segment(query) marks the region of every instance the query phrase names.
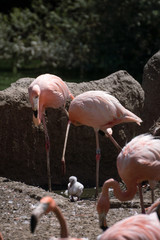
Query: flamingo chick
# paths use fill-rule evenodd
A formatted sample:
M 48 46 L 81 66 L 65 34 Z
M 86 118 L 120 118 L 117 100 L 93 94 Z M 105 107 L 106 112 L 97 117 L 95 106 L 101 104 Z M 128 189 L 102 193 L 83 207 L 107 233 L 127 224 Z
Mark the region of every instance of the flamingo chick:
M 118 182 L 114 179 L 110 179 L 104 182 L 101 195 L 98 200 L 97 206 L 97 210 L 99 215 L 99 220 L 100 226 L 103 230 L 107 227 L 106 220 L 106 216 L 109 210 L 110 206 L 108 191 L 109 187 L 114 189 L 114 193 L 117 199 L 121 201 L 127 201 L 133 199 L 137 191 L 137 185 L 139 188 L 140 194 L 140 198 L 142 213 L 146 212 L 144 209 L 143 198 L 141 188 L 141 182 L 148 180 L 150 184 L 150 186 L 154 187 L 153 182 L 160 180 L 160 139 L 157 139 L 153 136 L 149 134 L 143 134 L 134 138 L 124 147 L 120 153 L 117 158 L 117 167 L 119 175 L 126 185 L 127 189 L 126 191 L 122 191 Z
M 160 205 L 159 205 L 156 212 L 149 214 L 151 215 L 144 214 L 140 214 L 129 217 L 116 223 L 99 236 L 98 236 L 97 240 L 159 240 L 160 238 L 160 221 L 159 223 L 160 217 Z
M 50 149 L 50 142 L 45 120 L 45 109 L 48 108 L 52 108 L 56 109 L 60 107 L 64 109 L 68 116 L 67 110 L 66 112 L 65 106 L 67 99 L 71 98 L 72 99 L 74 98 L 64 81 L 62 81 L 62 79 L 57 76 L 50 74 L 44 74 L 39 76 L 30 84 L 30 85 L 28 89 L 29 95 L 29 99 L 32 107 L 33 113 L 33 120 L 35 125 L 37 126 L 43 121 L 45 136 L 45 145 L 47 156 L 47 167 L 49 183 L 49 189 L 51 192 L 50 167 L 49 153 Z
M 71 201 L 74 201 L 74 197 L 77 197 L 77 200 L 80 200 L 80 196 L 82 195 L 84 188 L 83 184 L 81 184 L 81 183 L 77 181 L 77 177 L 73 176 L 72 175 L 69 179 L 68 188 L 68 193 L 71 197 Z
M 34 233 L 35 229 L 39 219 L 41 218 L 43 214 L 47 214 L 52 211 L 53 212 L 54 212 L 60 224 L 61 229 L 60 238 L 51 238 L 52 240 L 55 239 L 59 240 L 62 239 L 76 240 L 80 240 L 84 239 L 85 240 L 84 238 L 79 239 L 77 238 L 69 238 L 69 234 L 67 224 L 65 219 L 61 211 L 52 197 L 46 196 L 47 197 L 43 197 L 40 201 L 40 204 L 34 209 L 31 216 L 30 227 L 32 233 Z
M 118 151 L 121 151 L 121 147 L 117 143 L 111 135 L 113 126 L 126 122 L 136 122 L 139 126 L 142 121 L 141 119 L 131 112 L 122 106 L 118 100 L 113 96 L 103 91 L 87 91 L 75 97 L 71 103 L 69 107 L 69 120 L 67 128 L 66 133 L 62 158 L 62 161 L 65 162 L 65 157 L 64 159 L 68 135 L 70 124 L 71 123 L 77 126 L 80 125 L 85 125 L 93 128 L 95 132 L 96 140 L 96 195 L 98 195 L 99 169 L 99 163 L 101 155 L 98 134 L 99 130 L 103 131 L 110 139 L 115 145 L 118 149 Z

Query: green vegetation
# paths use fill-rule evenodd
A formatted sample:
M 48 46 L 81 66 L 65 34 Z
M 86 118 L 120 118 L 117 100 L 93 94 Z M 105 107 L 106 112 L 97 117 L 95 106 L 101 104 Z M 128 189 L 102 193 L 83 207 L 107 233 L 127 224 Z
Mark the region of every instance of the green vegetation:
M 13 80 L 17 73 L 31 69 L 32 72 L 36 71 L 38 73 L 37 69 L 45 69 L 44 73 L 49 70 L 52 72 L 69 74 L 71 79 L 75 78 L 79 81 L 102 78 L 118 70 L 123 69 L 127 70 L 132 76 L 140 82 L 142 81 L 143 68 L 149 58 L 159 50 L 160 42 L 160 0 L 87 0 L 67 0 L 63 1 L 57 0 L 53 1 L 37 0 L 30 0 L 28 5 L 22 7 L 13 7 L 7 12 L 0 12 L 0 57 L 1 61 L 8 61 L 10 70 L 13 74 Z

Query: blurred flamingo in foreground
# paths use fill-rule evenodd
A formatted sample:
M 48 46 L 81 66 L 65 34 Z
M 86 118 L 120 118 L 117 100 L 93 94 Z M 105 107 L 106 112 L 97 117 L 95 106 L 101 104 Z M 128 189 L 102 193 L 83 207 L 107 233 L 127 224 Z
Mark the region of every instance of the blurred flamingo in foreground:
M 148 214 L 149 214 L 155 211 L 156 211 L 158 205 L 160 205 L 160 198 L 158 199 L 149 207 L 145 209 L 147 215 Z
M 149 214 L 151 215 L 143 214 L 138 214 L 127 218 L 116 223 L 99 236 L 98 236 L 97 240 L 160 240 L 160 205 L 157 206 L 156 212 Z
M 50 144 L 49 137 L 46 125 L 45 118 L 45 109 L 48 108 L 52 108 L 56 109 L 59 108 L 63 108 L 67 114 L 68 116 L 68 114 L 65 108 L 66 101 L 70 98 L 73 99 L 73 97 L 64 81 L 62 81 L 62 79 L 57 76 L 49 74 L 45 74 L 38 76 L 30 85 L 28 89 L 29 95 L 29 99 L 32 107 L 33 113 L 33 120 L 36 126 L 38 126 L 41 122 L 42 121 L 44 126 L 45 138 L 46 144 L 45 144 L 47 156 L 47 167 L 49 183 L 49 190 L 51 191 L 50 169 L 50 163 L 49 156 Z
M 119 175 L 126 185 L 127 189 L 126 191 L 122 191 L 119 184 L 116 180 L 112 179 L 105 181 L 102 188 L 102 192 L 98 200 L 97 206 L 97 210 L 99 215 L 99 219 L 100 227 L 104 230 L 107 226 L 106 221 L 106 217 L 108 210 L 109 212 L 110 205 L 108 191 L 109 187 L 114 189 L 114 193 L 117 199 L 121 201 L 127 201 L 133 199 L 137 191 L 137 186 L 139 187 L 141 207 L 143 214 L 145 211 L 143 201 L 142 191 L 141 186 L 141 182 L 148 180 L 151 188 L 153 189 L 155 185 L 156 181 L 160 181 L 160 139 L 155 139 L 152 135 L 148 134 L 143 134 L 134 138 L 124 147 L 120 153 L 117 158 L 117 167 Z
M 99 130 L 103 131 L 105 135 L 109 137 L 110 139 L 118 149 L 118 151 L 121 151 L 121 148 L 111 135 L 112 133 L 112 127 L 119 124 L 126 122 L 136 122 L 139 126 L 142 121 L 141 119 L 131 112 L 122 106 L 118 100 L 113 96 L 103 91 L 88 91 L 76 96 L 70 104 L 69 109 L 69 120 L 66 132 L 64 147 L 62 158 L 62 162 L 65 162 L 65 153 L 68 135 L 70 124 L 72 123 L 77 126 L 80 125 L 86 125 L 94 128 L 96 139 L 96 196 L 98 195 L 99 167 L 100 156 L 101 156 L 99 144 L 98 132 Z
M 3 240 L 2 234 L 0 232 L 0 240 Z
M 50 238 L 50 240 L 57 239 L 57 240 L 59 239 L 80 240 L 84 239 L 88 240 L 85 238 L 70 238 L 69 235 L 68 231 L 67 224 L 63 215 L 59 208 L 56 204 L 56 203 L 52 197 L 46 196 L 47 197 L 43 197 L 40 201 L 40 203 L 37 208 L 34 209 L 31 216 L 30 226 L 31 228 L 31 232 L 34 233 L 35 229 L 39 219 L 41 218 L 43 214 L 46 214 L 52 211 L 53 212 L 54 212 L 60 224 L 61 230 L 61 238 Z

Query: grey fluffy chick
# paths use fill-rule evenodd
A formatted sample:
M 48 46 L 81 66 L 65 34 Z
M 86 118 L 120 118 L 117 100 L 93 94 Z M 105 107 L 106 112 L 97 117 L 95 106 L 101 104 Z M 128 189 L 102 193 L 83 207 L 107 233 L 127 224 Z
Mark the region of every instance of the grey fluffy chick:
M 77 200 L 80 200 L 80 197 L 83 192 L 84 188 L 83 184 L 82 184 L 79 182 L 77 182 L 77 177 L 73 176 L 71 176 L 70 178 L 69 176 L 68 191 L 69 196 L 71 196 L 71 201 L 74 201 L 74 197 L 77 197 Z

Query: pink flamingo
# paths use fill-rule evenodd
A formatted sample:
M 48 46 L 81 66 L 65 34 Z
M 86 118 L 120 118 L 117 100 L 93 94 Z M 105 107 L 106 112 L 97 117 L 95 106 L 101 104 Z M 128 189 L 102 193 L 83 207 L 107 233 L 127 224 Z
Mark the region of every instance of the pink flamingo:
M 0 240 L 3 240 L 2 234 L 0 232 Z
M 59 108 L 63 108 L 67 114 L 68 115 L 67 110 L 66 112 L 65 106 L 67 99 L 71 98 L 72 99 L 74 98 L 64 81 L 62 81 L 62 79 L 57 76 L 49 74 L 45 74 L 38 76 L 30 85 L 28 89 L 29 94 L 29 98 L 33 111 L 33 120 L 36 126 L 37 126 L 43 121 L 45 135 L 45 139 L 46 143 L 45 145 L 47 156 L 47 166 L 48 178 L 49 190 L 51 191 L 50 163 L 49 156 L 50 146 L 50 142 L 48 133 L 45 120 L 45 109 L 48 108 L 52 108 L 56 109 Z
M 97 210 L 99 215 L 99 220 L 100 226 L 103 230 L 107 227 L 106 220 L 106 216 L 109 210 L 110 206 L 108 192 L 109 187 L 114 189 L 114 193 L 117 199 L 121 201 L 127 201 L 133 199 L 137 191 L 137 186 L 139 187 L 141 208 L 143 213 L 145 212 L 142 193 L 141 188 L 141 182 L 148 180 L 150 184 L 151 188 L 154 188 L 156 181 L 160 180 L 160 139 L 155 139 L 153 135 L 147 134 L 143 134 L 134 138 L 124 147 L 120 153 L 117 158 L 117 167 L 119 175 L 126 185 L 127 189 L 126 191 L 122 191 L 119 184 L 116 180 L 112 179 L 105 181 L 102 188 L 102 192 L 98 200 L 97 206 Z
M 160 217 L 160 205 L 159 205 L 156 212 L 149 214 L 151 215 L 141 214 L 135 215 L 127 218 L 116 223 L 104 232 L 102 235 L 98 236 L 97 240 L 147 240 L 159 240 L 160 238 L 160 221 L 159 223 Z
M 65 163 L 65 153 L 68 135 L 69 129 L 71 123 L 77 126 L 80 125 L 86 125 L 94 128 L 96 139 L 96 196 L 98 195 L 99 175 L 99 163 L 101 154 L 99 144 L 98 131 L 100 130 L 104 132 L 110 139 L 118 149 L 120 152 L 121 148 L 111 135 L 112 133 L 112 127 L 118 124 L 126 122 L 135 122 L 140 125 L 142 120 L 134 114 L 122 106 L 118 100 L 113 96 L 103 91 L 87 91 L 75 97 L 71 103 L 69 107 L 69 121 L 67 127 L 62 158 L 62 162 Z
M 43 214 L 47 214 L 50 212 L 54 212 L 60 224 L 61 230 L 61 238 L 52 238 L 50 239 L 55 239 L 59 240 L 61 239 L 78 240 L 82 240 L 86 238 L 69 238 L 69 234 L 67 224 L 65 219 L 61 211 L 52 197 L 48 196 L 45 196 L 47 197 L 43 197 L 40 201 L 40 204 L 34 209 L 32 213 L 31 218 L 30 224 L 31 232 L 34 233 L 35 229 L 39 219 L 41 218 Z
M 158 199 L 149 207 L 145 209 L 147 215 L 148 214 L 149 214 L 155 211 L 156 211 L 158 205 L 160 205 L 160 198 Z

